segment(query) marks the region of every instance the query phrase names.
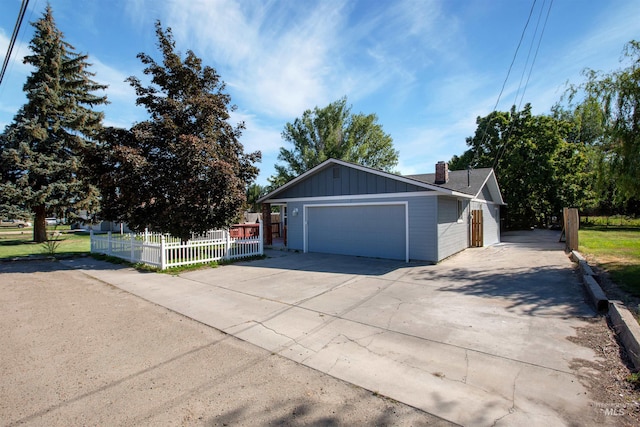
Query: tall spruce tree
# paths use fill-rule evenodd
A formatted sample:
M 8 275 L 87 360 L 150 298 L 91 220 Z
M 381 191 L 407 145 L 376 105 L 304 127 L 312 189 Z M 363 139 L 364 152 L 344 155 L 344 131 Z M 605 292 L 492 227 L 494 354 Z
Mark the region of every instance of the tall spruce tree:
M 46 240 L 45 216 L 70 211 L 95 210 L 98 199 L 98 190 L 87 178 L 84 158 L 94 145 L 94 139 L 102 127 L 103 112 L 94 111 L 93 107 L 107 103 L 106 97 L 93 93 L 107 87 L 92 80 L 94 74 L 88 71 L 87 55 L 76 53 L 74 47 L 65 41 L 63 34 L 56 26 L 51 8 L 48 4 L 42 18 L 31 24 L 36 30 L 30 43 L 31 55 L 24 57 L 24 62 L 34 67 L 23 88 L 28 101 L 17 113 L 12 123 L 8 125 L 0 139 L 1 156 L 0 207 L 5 215 L 21 210 L 32 214 L 34 218 L 33 240 L 40 243 Z
M 97 163 L 102 197 L 102 216 L 108 219 L 126 222 L 131 229 L 140 231 L 146 229 L 171 234 L 187 241 L 191 234 L 229 225 L 237 219 L 246 201 L 246 189 L 259 173 L 254 163 L 260 160 L 260 152 L 245 153 L 239 138 L 244 127 L 242 123 L 234 127 L 229 123 L 230 113 L 234 107 L 222 81 L 214 68 L 202 65 L 202 61 L 189 49 L 184 59 L 175 51 L 175 43 L 170 29 L 165 30 L 156 22 L 158 47 L 162 54 L 162 62 L 158 63 L 149 55 L 141 52 L 138 57 L 146 67 L 143 72 L 151 78 L 151 84 L 145 87 L 136 76 L 128 79 L 138 95 L 137 104 L 144 106 L 151 118 L 136 124 L 130 129 L 107 129 L 104 134 L 100 157 Z

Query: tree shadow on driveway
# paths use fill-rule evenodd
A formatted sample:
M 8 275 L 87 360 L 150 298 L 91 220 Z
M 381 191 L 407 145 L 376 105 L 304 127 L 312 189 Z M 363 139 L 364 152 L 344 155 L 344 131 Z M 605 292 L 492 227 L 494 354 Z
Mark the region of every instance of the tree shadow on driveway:
M 436 288 L 438 291 L 463 294 L 481 298 L 500 299 L 506 303 L 503 307 L 509 311 L 536 316 L 572 317 L 579 316 L 594 316 L 598 314 L 587 304 L 586 294 L 574 270 L 555 266 L 539 266 L 530 268 L 507 269 L 492 271 L 481 271 L 462 268 L 456 268 L 445 271 L 432 271 L 426 270 L 420 275 L 422 280 L 436 281 L 444 284 Z

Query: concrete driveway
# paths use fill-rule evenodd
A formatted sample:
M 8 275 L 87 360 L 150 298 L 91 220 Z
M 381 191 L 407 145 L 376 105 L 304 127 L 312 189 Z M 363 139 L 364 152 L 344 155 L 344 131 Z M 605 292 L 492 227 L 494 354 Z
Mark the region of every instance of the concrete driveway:
M 67 262 L 93 276 L 273 352 L 323 372 L 462 425 L 595 425 L 603 422 L 580 380 L 581 373 L 571 368 L 573 359 L 596 360 L 593 352 L 568 340 L 596 314 L 586 303 L 579 279 L 558 241 L 558 233 L 535 231 L 503 235 L 504 243 L 490 247 L 467 250 L 436 265 L 429 265 L 353 257 L 270 251 L 267 259 L 184 273 L 178 276 L 139 273 L 131 269 L 109 270 L 97 268 L 94 260 L 75 260 Z

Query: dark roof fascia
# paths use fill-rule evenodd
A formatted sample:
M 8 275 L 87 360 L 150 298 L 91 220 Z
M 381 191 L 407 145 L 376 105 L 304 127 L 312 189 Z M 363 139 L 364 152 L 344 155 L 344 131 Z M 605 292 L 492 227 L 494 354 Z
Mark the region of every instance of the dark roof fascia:
M 467 198 L 471 198 L 473 196 L 435 185 L 426 183 L 422 181 L 397 175 L 391 173 L 368 167 L 336 159 L 330 158 L 318 165 L 257 200 L 259 204 L 274 198 L 274 196 L 308 177 L 331 164 L 339 165 L 352 168 L 409 184 L 430 190 L 435 191 L 449 195 L 459 196 Z

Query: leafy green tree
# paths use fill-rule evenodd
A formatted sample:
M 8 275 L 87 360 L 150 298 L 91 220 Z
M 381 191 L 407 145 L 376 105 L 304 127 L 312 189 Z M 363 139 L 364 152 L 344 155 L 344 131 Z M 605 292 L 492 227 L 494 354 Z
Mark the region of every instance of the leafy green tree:
M 476 164 L 478 162 L 474 162 L 474 157 L 475 155 L 473 150 L 469 149 L 459 156 L 454 154 L 451 159 L 448 163 L 449 170 L 463 170 L 469 168 L 472 164 Z M 467 137 L 467 142 L 469 139 Z
M 589 111 L 597 115 L 602 128 L 602 137 L 596 141 L 601 152 L 601 173 L 600 180 L 605 188 L 608 184 L 613 186 L 612 197 L 621 202 L 640 198 L 640 129 L 640 41 L 631 41 L 625 47 L 622 58 L 628 62 L 625 68 L 605 74 L 589 69 L 585 71 L 586 82 L 580 85 L 574 85 L 569 90 L 568 98 L 570 102 L 579 98 L 583 98 L 576 108 Z
M 43 16 L 32 24 L 36 31 L 30 43 L 31 54 L 24 58 L 24 62 L 35 67 L 23 87 L 28 101 L 19 111 L 0 139 L 2 158 L 0 190 L 0 203 L 3 213 L 30 212 L 34 215 L 33 241 L 42 242 L 46 240 L 46 216 L 53 213 L 61 214 L 69 209 L 95 211 L 98 203 L 98 192 L 96 187 L 90 183 L 84 161 L 85 157 L 95 146 L 95 138 L 102 128 L 103 113 L 93 110 L 96 106 L 106 103 L 106 97 L 93 94 L 107 87 L 93 81 L 86 55 L 76 53 L 72 45 L 66 42 L 55 24 L 51 7 L 47 6 Z
M 98 179 L 103 197 L 103 216 L 108 219 L 127 222 L 131 229 L 140 231 L 145 229 L 172 234 L 186 242 L 192 234 L 227 226 L 237 218 L 246 202 L 245 188 L 257 177 L 258 170 L 254 163 L 260 160 L 260 152 L 246 154 L 239 140 L 244 124 L 233 126 L 229 123 L 229 113 L 235 109 L 222 81 L 214 68 L 202 65 L 202 60 L 189 50 L 183 60 L 176 51 L 171 29 L 163 30 L 161 24 L 156 22 L 156 33 L 163 58 L 162 63 L 158 63 L 149 55 L 141 52 L 138 57 L 146 67 L 143 72 L 151 78 L 151 84 L 145 87 L 137 77 L 127 79 L 136 90 L 137 104 L 146 107 L 151 119 L 136 124 L 130 129 L 108 129 L 103 135 L 101 154 L 95 162 L 99 167 Z
M 527 104 L 522 111 L 494 112 L 477 120 L 478 127 L 474 136 L 467 139 L 467 145 L 471 147 L 461 156 L 454 156 L 450 163 L 458 169 L 470 168 L 493 167 L 508 206 L 508 225 L 515 228 L 537 225 L 543 225 L 550 216 L 559 214 L 565 206 L 581 207 L 592 199 L 591 193 L 588 151 L 584 144 L 568 141 L 567 136 L 574 130 L 572 123 L 549 116 L 543 115 L 535 116 L 531 114 L 531 106 Z
M 293 149 L 281 148 L 277 159 L 285 163 L 275 165 L 276 174 L 269 178 L 270 187 L 274 188 L 283 184 L 330 158 L 335 158 L 391 172 L 398 163 L 398 151 L 394 149 L 392 137 L 385 133 L 375 114 L 351 114 L 351 107 L 346 105 L 348 100 L 344 97 L 323 108 L 316 107 L 312 110 L 306 110 L 300 118 L 296 118 L 293 123 L 287 123 L 281 137 L 293 145 Z
M 261 212 L 261 208 L 259 203 L 257 203 L 257 200 L 264 195 L 267 194 L 266 190 L 267 188 L 255 183 L 248 186 L 246 193 L 247 204 L 247 208 L 251 212 Z
M 565 108 L 557 103 L 552 109 L 552 116 L 557 120 L 566 122 L 568 126 L 568 132 L 566 138 L 569 147 L 581 147 L 575 154 L 581 160 L 580 164 L 587 164 L 581 170 L 576 164 L 567 174 L 573 173 L 574 177 L 583 174 L 582 181 L 587 182 L 584 203 L 579 207 L 590 209 L 598 208 L 606 200 L 612 201 L 612 188 L 604 168 L 605 160 L 599 146 L 604 142 L 605 134 L 605 121 L 599 102 L 593 98 L 584 100 L 581 104 L 572 108 Z M 582 182 L 579 186 L 586 186 Z

